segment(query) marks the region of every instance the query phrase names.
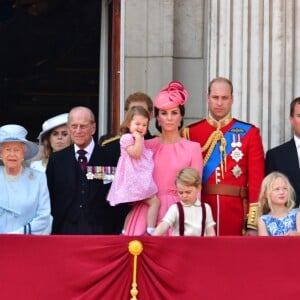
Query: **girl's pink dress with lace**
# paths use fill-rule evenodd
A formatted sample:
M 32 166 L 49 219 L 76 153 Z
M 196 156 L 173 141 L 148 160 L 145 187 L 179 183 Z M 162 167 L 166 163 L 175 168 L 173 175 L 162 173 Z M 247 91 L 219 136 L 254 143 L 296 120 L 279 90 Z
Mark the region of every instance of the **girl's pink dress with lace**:
M 117 166 L 115 177 L 112 183 L 107 199 L 110 203 L 110 205 L 114 206 L 121 203 L 126 203 L 140 201 L 149 198 L 157 193 L 157 188 L 153 178 L 153 169 L 154 165 L 153 160 L 153 152 L 144 146 L 141 157 L 137 159 L 133 158 L 127 153 L 126 148 L 134 144 L 134 140 L 131 134 L 123 134 L 120 139 L 121 153 Z

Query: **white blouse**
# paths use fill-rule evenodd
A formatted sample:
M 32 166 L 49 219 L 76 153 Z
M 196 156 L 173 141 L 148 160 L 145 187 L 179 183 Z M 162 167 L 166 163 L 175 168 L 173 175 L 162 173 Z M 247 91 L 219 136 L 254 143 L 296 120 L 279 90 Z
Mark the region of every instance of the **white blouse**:
M 184 236 L 201 236 L 202 228 L 202 213 L 201 202 L 197 199 L 194 205 L 188 206 L 181 201 L 183 207 L 184 215 Z M 162 220 L 168 223 L 172 229 L 172 236 L 179 236 L 179 213 L 178 208 L 176 204 L 172 204 L 165 215 Z M 206 215 L 206 225 L 205 223 L 206 229 L 216 224 L 213 219 L 212 214 L 211 207 L 205 203 Z

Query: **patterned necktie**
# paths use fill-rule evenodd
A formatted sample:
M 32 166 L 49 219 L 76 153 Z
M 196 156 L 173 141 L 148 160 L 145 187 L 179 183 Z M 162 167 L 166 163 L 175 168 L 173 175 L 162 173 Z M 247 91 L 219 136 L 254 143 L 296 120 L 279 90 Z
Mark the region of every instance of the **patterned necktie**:
M 87 163 L 88 165 L 86 154 L 87 152 L 84 150 L 81 149 L 77 151 L 78 155 L 79 155 L 78 158 L 78 162 L 80 167 L 82 171 L 86 171 Z

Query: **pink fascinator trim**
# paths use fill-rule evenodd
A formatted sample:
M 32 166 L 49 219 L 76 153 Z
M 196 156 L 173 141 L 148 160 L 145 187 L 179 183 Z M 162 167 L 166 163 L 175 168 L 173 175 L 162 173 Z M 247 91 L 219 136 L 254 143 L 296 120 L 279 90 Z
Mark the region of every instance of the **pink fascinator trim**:
M 182 84 L 178 81 L 173 81 L 168 84 L 168 85 L 163 87 L 159 94 L 155 97 L 154 102 L 154 106 L 159 109 L 162 110 L 166 110 L 174 108 L 180 105 L 184 105 L 185 104 L 188 97 L 188 93 Z

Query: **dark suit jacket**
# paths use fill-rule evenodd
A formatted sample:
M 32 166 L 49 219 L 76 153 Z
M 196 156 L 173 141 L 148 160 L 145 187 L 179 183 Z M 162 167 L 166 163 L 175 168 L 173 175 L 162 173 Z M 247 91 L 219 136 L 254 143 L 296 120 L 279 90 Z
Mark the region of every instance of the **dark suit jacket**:
M 69 212 L 72 202 L 76 201 L 77 196 L 76 194 L 78 182 L 76 178 L 77 176 L 78 168 L 73 145 L 72 145 L 58 152 L 53 153 L 49 160 L 46 171 L 51 202 L 51 209 L 53 217 L 53 228 L 52 233 L 57 234 L 61 233 L 61 229 L 65 221 L 66 215 L 71 213 Z M 86 182 L 89 186 L 89 197 L 86 202 L 88 205 L 86 208 L 86 213 L 88 218 L 99 225 L 98 228 L 103 228 L 96 234 L 119 234 L 122 228 L 116 228 L 116 220 L 120 222 L 118 219 L 120 218 L 118 210 L 113 207 L 110 207 L 106 199 L 110 184 L 103 184 L 102 180 L 95 179 L 93 180 L 86 180 Z M 109 149 L 101 148 L 96 143 L 88 165 L 97 166 L 114 166 L 115 164 L 108 150 Z M 89 234 L 93 234 L 96 232 L 92 232 Z
M 284 174 L 289 178 L 290 182 L 295 189 L 296 197 L 296 205 L 298 208 L 300 201 L 300 172 L 298 156 L 296 147 L 293 137 L 291 140 L 285 143 L 267 151 L 266 156 L 266 175 L 274 171 L 278 171 Z

